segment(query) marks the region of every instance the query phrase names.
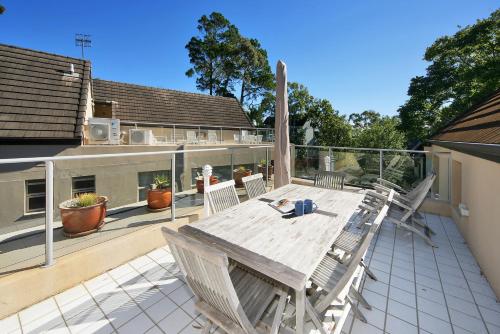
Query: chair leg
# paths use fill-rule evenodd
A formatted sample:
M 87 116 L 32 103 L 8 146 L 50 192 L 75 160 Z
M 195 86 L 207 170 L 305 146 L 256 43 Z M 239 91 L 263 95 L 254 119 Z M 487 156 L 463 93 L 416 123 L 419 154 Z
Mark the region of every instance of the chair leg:
M 270 333 L 273 334 L 277 334 L 279 329 L 284 310 L 285 310 L 287 297 L 284 293 L 280 296 L 278 303 L 275 313 L 275 315 Z
M 348 296 L 346 298 L 352 309 L 355 316 L 356 317 L 360 320 L 365 323 L 367 323 L 367 320 L 359 309 L 354 301 Z
M 435 231 L 427 225 L 421 221 L 422 220 L 416 217 L 412 217 L 412 221 L 416 224 L 422 227 L 430 232 L 431 233 L 429 234 L 436 235 Z
M 379 281 L 378 280 L 376 276 L 369 268 L 364 262 L 365 261 L 361 261 L 360 264 L 364 269 L 366 274 L 373 280 L 375 281 Z
M 431 246 L 437 248 L 438 248 L 438 246 L 434 244 L 428 236 L 427 236 L 422 232 L 413 226 L 409 225 L 410 224 L 403 223 L 400 221 L 395 219 L 391 219 L 391 221 L 399 227 L 403 228 L 407 230 L 416 234 L 422 238 Z
M 205 324 L 202 329 L 202 334 L 209 334 L 209 333 L 211 329 L 213 324 L 212 323 L 210 320 L 207 320 Z
M 351 285 L 350 290 L 349 292 L 351 293 L 354 299 L 355 299 L 361 303 L 366 309 L 371 310 L 372 308 L 366 300 L 362 295 L 355 287 Z
M 321 321 L 320 322 L 319 316 L 316 311 L 307 298 L 306 299 L 306 311 L 309 316 L 318 330 L 319 330 L 321 334 L 326 334 L 326 332 Z

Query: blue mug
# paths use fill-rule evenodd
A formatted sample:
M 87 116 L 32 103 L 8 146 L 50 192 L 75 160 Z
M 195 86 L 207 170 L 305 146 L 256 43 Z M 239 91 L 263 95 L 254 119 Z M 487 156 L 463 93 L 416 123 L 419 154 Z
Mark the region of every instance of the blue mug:
M 304 202 L 304 213 L 307 214 L 314 212 L 318 207 L 311 199 L 306 199 Z
M 301 200 L 299 200 L 295 202 L 295 215 L 298 216 L 303 216 L 304 214 L 304 202 Z

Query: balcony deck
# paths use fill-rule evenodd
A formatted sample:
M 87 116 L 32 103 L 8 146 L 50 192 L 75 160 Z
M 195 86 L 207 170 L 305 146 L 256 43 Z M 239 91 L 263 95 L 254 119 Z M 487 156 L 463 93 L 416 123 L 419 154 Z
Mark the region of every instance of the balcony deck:
M 346 334 L 373 333 L 491 333 L 500 333 L 500 305 L 486 280 L 481 276 L 479 267 L 455 225 L 449 218 L 425 213 L 426 222 L 438 233 L 432 238 L 440 247 L 433 249 L 420 240 L 388 223 L 384 223 L 368 252 L 366 260 L 379 279 L 375 281 L 365 278 L 362 293 L 373 307 L 372 311 L 362 310 L 369 321 L 367 325 L 350 316 L 341 332 Z M 44 331 L 58 333 L 201 333 L 200 326 L 204 319 L 194 310 L 194 301 L 192 293 L 177 273 L 174 261 L 167 247 L 162 247 L 132 261 L 0 321 L 0 329 L 7 333 L 36 333 Z M 310 333 L 318 332 L 311 328 Z

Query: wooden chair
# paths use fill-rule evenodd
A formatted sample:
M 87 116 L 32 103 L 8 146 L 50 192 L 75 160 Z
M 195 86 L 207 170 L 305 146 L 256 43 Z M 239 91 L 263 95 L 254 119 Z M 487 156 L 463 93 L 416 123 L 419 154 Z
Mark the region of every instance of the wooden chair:
M 197 240 L 167 228 L 162 227 L 163 234 L 177 263 L 189 286 L 196 297 L 195 308 L 206 317 L 207 321 L 203 327 L 202 333 L 208 334 L 214 324 L 228 333 L 245 334 L 257 334 L 256 326 L 267 308 L 275 299 L 279 299 L 277 308 L 274 317 L 270 333 L 274 334 L 278 333 L 283 312 L 286 305 L 287 291 L 253 275 L 246 271 L 235 266 L 229 271 L 229 262 L 226 254 L 202 243 Z
M 430 228 L 416 217 L 418 211 L 426 197 L 436 178 L 436 174 L 431 172 L 420 184 L 407 194 L 405 195 L 396 192 L 387 219 L 397 226 L 407 230 L 417 235 L 426 241 L 430 246 L 437 247 L 430 238 L 430 234 L 436 234 Z M 387 190 L 381 187 L 376 187 L 377 191 L 381 194 L 387 193 Z M 424 233 L 413 225 L 415 224 L 424 228 Z M 378 196 L 374 193 L 369 191 L 368 196 Z M 366 210 L 370 210 L 369 206 Z
M 351 231 L 347 230 L 343 230 L 339 236 L 338 236 L 333 245 L 333 250 L 339 249 L 343 252 L 342 256 L 335 258 L 340 262 L 345 263 L 352 254 L 354 254 L 361 243 L 364 236 L 364 234 L 359 233 L 355 233 Z M 370 216 L 372 216 L 380 211 L 386 203 L 389 207 L 393 199 L 395 193 L 392 189 L 387 197 L 378 198 L 378 200 L 376 204 L 376 208 L 369 213 Z M 363 266 L 367 275 L 374 280 L 378 280 L 375 275 L 362 260 L 359 265 Z M 369 233 L 371 231 L 377 232 L 381 224 L 371 228 L 365 233 Z
M 366 322 L 365 318 L 357 307 L 352 298 L 356 299 L 363 305 L 370 310 L 370 306 L 358 291 L 352 285 L 355 273 L 374 236 L 376 231 L 382 222 L 388 211 L 389 205 L 385 204 L 377 215 L 369 231 L 360 240 L 355 251 L 352 255 L 348 263 L 341 263 L 337 261 L 329 255 L 325 255 L 321 262 L 316 269 L 311 278 L 312 283 L 320 288 L 319 294 L 313 295 L 312 299 L 316 299 L 314 306 L 314 310 L 317 318 L 328 309 L 333 301 L 339 297 L 342 293 L 346 293 L 345 299 L 351 306 L 355 315 L 361 320 Z
M 314 186 L 316 187 L 342 190 L 344 186 L 345 174 L 343 173 L 327 171 L 320 171 L 315 175 Z
M 198 144 L 199 142 L 198 138 L 197 137 L 196 132 L 191 130 L 187 130 L 186 133 L 186 140 L 187 144 Z
M 245 177 L 242 178 L 245 188 L 250 199 L 255 197 L 266 193 L 267 192 L 264 180 L 263 179 L 263 174 L 261 173 L 257 173 L 259 174 L 256 174 Z
M 240 204 L 238 196 L 236 192 L 234 179 L 228 181 L 222 182 L 214 185 L 210 185 L 205 191 L 207 195 L 211 212 L 215 214 L 226 209 L 236 205 Z

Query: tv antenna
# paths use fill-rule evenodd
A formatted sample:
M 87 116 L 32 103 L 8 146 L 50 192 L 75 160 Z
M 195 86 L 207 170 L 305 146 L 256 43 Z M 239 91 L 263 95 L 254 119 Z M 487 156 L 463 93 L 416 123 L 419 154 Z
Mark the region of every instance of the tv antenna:
M 86 34 L 76 34 L 75 37 L 75 44 L 77 47 L 81 47 L 82 59 L 84 59 L 84 48 L 92 47 L 91 46 L 91 36 Z

